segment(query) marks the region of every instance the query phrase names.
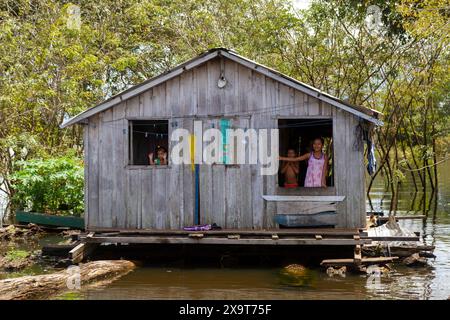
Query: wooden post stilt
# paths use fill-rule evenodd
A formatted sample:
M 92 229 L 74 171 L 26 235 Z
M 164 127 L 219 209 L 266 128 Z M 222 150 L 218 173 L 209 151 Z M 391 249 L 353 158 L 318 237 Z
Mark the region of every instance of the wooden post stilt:
M 69 259 L 73 262 L 71 263 L 77 264 L 82 261 L 90 255 L 95 249 L 99 244 L 97 243 L 91 243 L 81 242 L 75 247 L 71 250 L 69 252 Z M 86 236 L 86 238 L 92 238 L 94 235 L 93 231 Z

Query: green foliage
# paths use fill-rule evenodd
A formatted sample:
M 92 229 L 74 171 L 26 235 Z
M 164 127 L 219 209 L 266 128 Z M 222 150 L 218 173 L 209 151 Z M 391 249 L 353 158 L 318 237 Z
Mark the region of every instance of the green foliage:
M 78 216 L 83 213 L 84 208 L 83 177 L 84 170 L 82 161 L 75 157 L 66 156 L 62 157 L 43 159 L 35 159 L 24 161 L 20 161 L 16 163 L 17 170 L 10 176 L 14 193 L 12 199 L 14 208 L 30 210 L 34 212 L 71 214 Z
M 28 251 L 20 250 L 16 250 L 12 249 L 7 252 L 5 256 L 5 259 L 10 262 L 15 261 L 21 260 L 25 259 L 30 256 L 30 253 Z
M 291 0 L 120 0 L 71 0 L 1 0 L 0 5 L 0 163 L 0 186 L 9 196 L 14 193 L 9 178 L 17 161 L 63 154 L 69 149 L 82 156 L 82 129 L 78 125 L 62 131 L 59 126 L 65 117 L 72 116 L 129 87 L 161 73 L 212 47 L 225 47 L 354 104 L 369 107 L 383 113 L 386 125 L 376 133 L 380 167 L 390 166 L 408 155 L 407 163 L 401 165 L 402 170 L 409 165 L 414 169 L 427 165 L 450 150 L 449 134 L 450 110 L 449 34 L 450 30 L 448 0 L 349 0 L 314 0 L 307 10 L 295 10 Z M 366 24 L 367 9 L 376 4 L 382 12 L 380 30 L 371 30 Z M 79 28 L 70 27 L 69 5 L 79 5 L 81 16 Z M 392 165 L 391 178 L 399 177 Z M 392 149 L 403 149 L 399 154 Z

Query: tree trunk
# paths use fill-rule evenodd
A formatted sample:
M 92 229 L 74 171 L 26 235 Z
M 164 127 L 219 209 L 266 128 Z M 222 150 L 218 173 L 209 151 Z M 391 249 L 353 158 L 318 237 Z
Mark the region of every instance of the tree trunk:
M 411 166 L 408 160 L 407 159 L 406 148 L 404 144 L 404 140 L 400 142 L 400 145 L 402 149 L 403 157 L 405 159 L 407 167 L 412 179 L 414 185 L 415 191 L 416 192 L 418 192 L 418 190 L 416 178 Z
M 66 270 L 51 274 L 33 276 L 29 276 L 0 280 L 0 300 L 45 299 L 68 290 L 75 290 L 84 286 L 101 283 L 104 284 L 111 282 L 128 273 L 135 268 L 134 263 L 124 260 L 106 260 L 102 261 L 94 261 L 79 265 L 79 269 L 75 266 Z

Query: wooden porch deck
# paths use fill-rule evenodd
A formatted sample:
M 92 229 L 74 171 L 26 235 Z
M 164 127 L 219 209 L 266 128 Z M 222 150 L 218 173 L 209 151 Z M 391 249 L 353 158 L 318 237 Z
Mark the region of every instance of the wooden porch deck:
M 70 251 L 69 255 L 74 263 L 80 262 L 85 258 L 101 244 L 140 244 L 173 246 L 178 245 L 197 245 L 218 246 L 222 248 L 229 246 L 242 246 L 248 248 L 263 246 L 270 249 L 274 246 L 286 248 L 290 246 L 305 247 L 322 246 L 322 248 L 341 246 L 354 247 L 354 258 L 350 260 L 357 265 L 364 262 L 361 253 L 362 246 L 370 244 L 374 241 L 418 241 L 420 237 L 369 237 L 365 230 L 357 229 L 318 228 L 298 229 L 279 229 L 261 230 L 227 229 L 203 231 L 167 230 L 135 229 L 91 228 L 87 232 L 77 236 L 78 243 L 76 247 Z
M 226 245 L 326 245 L 330 246 L 339 245 L 351 246 L 369 244 L 372 240 L 367 238 L 367 233 L 357 229 L 335 229 L 327 228 L 305 229 L 282 229 L 260 230 L 227 229 L 203 231 L 165 230 L 133 229 L 118 229 L 102 228 L 94 229 L 90 228 L 88 234 L 80 235 L 80 241 L 87 243 L 127 243 L 132 244 L 136 243 L 143 244 L 197 244 Z

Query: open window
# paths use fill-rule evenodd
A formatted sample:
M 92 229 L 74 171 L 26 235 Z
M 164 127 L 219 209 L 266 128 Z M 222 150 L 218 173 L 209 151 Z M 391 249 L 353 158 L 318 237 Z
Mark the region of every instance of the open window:
M 315 119 L 308 118 L 308 119 L 278 119 L 279 135 L 279 148 L 280 156 L 287 156 L 288 150 L 293 149 L 296 155 L 303 155 L 312 151 L 312 143 L 315 138 L 323 138 L 324 144 L 322 151 L 328 156 L 328 172 L 326 178 L 326 185 L 330 187 L 334 186 L 333 154 L 332 119 L 315 118 Z M 308 165 L 307 161 L 301 161 L 299 164 L 299 172 L 296 178 L 299 187 L 305 187 L 305 179 Z M 285 175 L 279 170 L 278 183 L 280 187 L 285 187 Z
M 158 149 L 165 150 L 168 154 L 168 143 L 169 139 L 168 134 L 168 120 L 129 120 L 129 165 L 150 165 L 149 155 L 153 153 L 153 159 L 157 159 Z M 157 165 L 158 161 L 156 161 Z

